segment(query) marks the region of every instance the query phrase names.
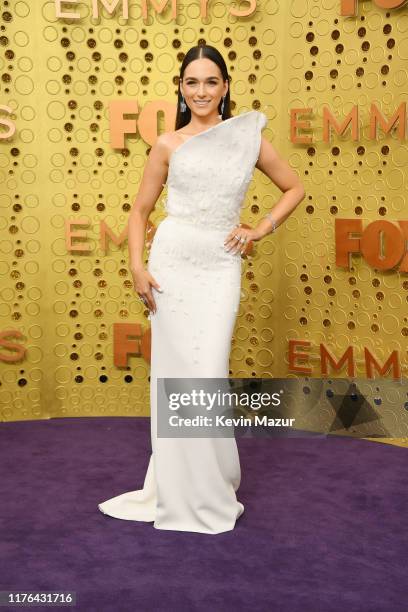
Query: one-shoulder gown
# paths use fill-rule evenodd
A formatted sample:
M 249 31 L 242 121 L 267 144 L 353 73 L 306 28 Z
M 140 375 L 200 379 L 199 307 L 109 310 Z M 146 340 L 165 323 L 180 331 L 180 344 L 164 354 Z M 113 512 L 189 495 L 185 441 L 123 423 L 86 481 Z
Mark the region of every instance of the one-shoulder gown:
M 181 438 L 164 438 L 157 435 L 157 378 L 227 378 L 229 374 L 229 359 L 232 335 L 239 307 L 241 288 L 241 255 L 225 251 L 224 241 L 229 233 L 240 221 L 240 211 L 259 156 L 262 129 L 267 125 L 267 117 L 259 111 L 248 111 L 225 120 L 191 137 L 180 145 L 171 155 L 167 181 L 166 217 L 159 225 L 154 236 L 149 256 L 148 269 L 164 291 L 153 290 L 157 311 L 149 316 L 151 327 L 151 366 L 150 381 L 151 441 L 152 451 L 142 489 L 126 492 L 99 504 L 98 508 L 104 513 L 119 519 L 152 522 L 156 529 L 196 532 L 215 534 L 232 530 L 245 508 L 236 496 L 241 478 L 239 457 L 235 437 Z

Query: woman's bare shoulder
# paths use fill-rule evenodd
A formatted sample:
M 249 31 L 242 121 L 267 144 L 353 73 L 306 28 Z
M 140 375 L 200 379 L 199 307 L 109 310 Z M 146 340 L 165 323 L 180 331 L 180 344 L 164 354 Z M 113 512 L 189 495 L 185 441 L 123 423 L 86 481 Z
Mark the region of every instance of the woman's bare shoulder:
M 170 144 L 175 142 L 176 143 L 182 141 L 183 137 L 183 135 L 187 135 L 188 134 L 184 131 L 185 129 L 185 125 L 183 128 L 179 128 L 179 129 L 162 133 L 160 136 L 163 140 L 164 143 L 168 143 Z
M 169 158 L 174 151 L 178 146 L 184 142 L 184 140 L 182 136 L 183 132 L 182 133 L 183 128 L 172 131 L 164 132 L 158 136 L 156 141 L 157 145 L 162 147 L 167 150 Z

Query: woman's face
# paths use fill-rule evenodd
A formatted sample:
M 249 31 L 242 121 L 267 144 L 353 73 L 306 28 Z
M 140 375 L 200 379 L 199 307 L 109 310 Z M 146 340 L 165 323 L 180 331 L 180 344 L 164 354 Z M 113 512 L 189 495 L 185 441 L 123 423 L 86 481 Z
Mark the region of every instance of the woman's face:
M 215 63 L 207 58 L 200 58 L 189 63 L 184 72 L 184 75 L 180 87 L 181 92 L 184 96 L 187 105 L 190 109 L 192 114 L 203 116 L 214 115 L 219 116 L 218 106 L 222 98 L 228 92 L 228 80 L 224 83 L 220 69 Z

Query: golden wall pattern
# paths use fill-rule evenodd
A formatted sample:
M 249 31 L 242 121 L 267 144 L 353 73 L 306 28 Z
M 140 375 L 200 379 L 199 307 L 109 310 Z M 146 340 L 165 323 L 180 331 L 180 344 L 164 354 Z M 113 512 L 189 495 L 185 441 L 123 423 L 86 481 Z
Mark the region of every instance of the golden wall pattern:
M 258 1 L 255 12 L 247 17 L 230 16 L 228 3 L 208 4 L 208 17 L 201 19 L 198 4 L 177 4 L 178 18 L 173 20 L 170 5 L 159 15 L 149 7 L 147 20 L 142 20 L 141 3 L 130 3 L 128 20 L 102 10 L 98 20 L 91 16 L 91 2 L 77 3 L 80 20 L 57 19 L 54 2 L 2 2 L 0 22 L 1 124 L 0 173 L 1 187 L 1 377 L 0 396 L 1 420 L 21 420 L 62 416 L 141 415 L 149 414 L 148 314 L 134 291 L 128 267 L 127 242 L 118 245 L 108 239 L 105 252 L 98 237 L 103 222 L 118 236 L 124 231 L 150 146 L 138 133 L 126 135 L 124 149 L 112 148 L 108 105 L 115 101 L 135 101 L 141 110 L 151 103 L 176 104 L 177 79 L 184 52 L 201 41 L 215 46 L 223 53 L 231 78 L 232 114 L 256 108 L 268 115 L 268 128 L 263 132 L 296 171 L 306 187 L 306 197 L 298 209 L 276 233 L 255 244 L 243 267 L 242 299 L 231 352 L 232 377 L 298 377 L 287 360 L 290 339 L 310 342 L 308 364 L 316 377 L 321 375 L 320 342 L 338 358 L 352 344 L 358 376 L 365 377 L 364 346 L 383 364 L 392 351 L 398 351 L 402 377 L 407 377 L 408 280 L 405 272 L 372 269 L 360 255 L 353 255 L 351 270 L 336 266 L 335 219 L 362 219 L 363 226 L 379 219 L 395 222 L 406 217 L 408 147 L 395 131 L 369 140 L 370 104 L 375 102 L 387 118 L 408 98 L 408 7 L 387 11 L 370 1 L 359 3 L 358 16 L 341 16 L 339 0 Z M 281 192 L 256 169 L 241 221 L 252 226 L 275 204 Z M 355 104 L 359 107 L 360 138 L 353 142 L 350 129 L 324 142 L 322 118 L 326 106 L 341 122 Z M 312 145 L 291 142 L 291 109 L 310 108 Z M 68 250 L 67 223 L 87 219 L 86 231 L 88 252 Z M 117 366 L 121 332 L 134 329 L 136 354 L 128 354 L 125 367 Z M 165 189 L 150 220 L 157 225 L 164 216 Z

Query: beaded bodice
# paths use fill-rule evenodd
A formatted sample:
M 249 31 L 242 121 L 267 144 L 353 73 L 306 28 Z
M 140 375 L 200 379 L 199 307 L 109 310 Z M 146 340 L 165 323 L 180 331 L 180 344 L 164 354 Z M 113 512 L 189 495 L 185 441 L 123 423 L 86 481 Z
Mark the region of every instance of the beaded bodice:
M 258 111 L 249 111 L 225 120 L 191 137 L 179 146 L 171 155 L 167 180 L 168 190 L 165 207 L 168 214 L 190 223 L 228 231 L 239 222 L 241 208 L 258 158 L 261 140 L 261 132 L 268 122 L 266 116 Z

